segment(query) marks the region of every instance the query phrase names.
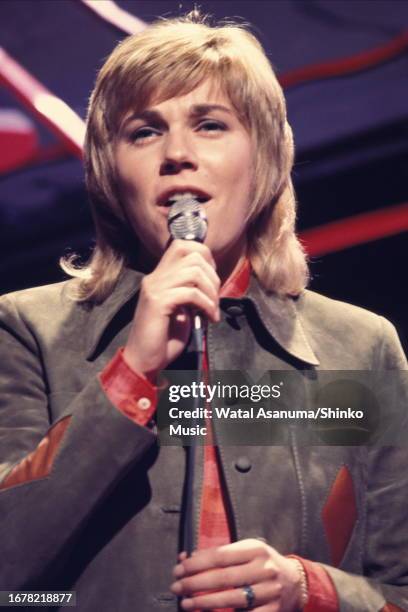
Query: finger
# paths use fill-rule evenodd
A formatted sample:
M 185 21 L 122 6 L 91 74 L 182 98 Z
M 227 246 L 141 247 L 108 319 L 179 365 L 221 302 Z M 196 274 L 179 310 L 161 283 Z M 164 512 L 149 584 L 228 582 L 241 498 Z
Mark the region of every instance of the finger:
M 174 323 L 178 324 L 183 325 L 187 324 L 190 320 L 190 314 L 186 308 L 182 307 L 180 307 L 176 312 L 174 318 Z M 184 558 L 188 557 L 186 555 Z
M 160 265 L 152 274 L 145 277 L 142 281 L 141 287 L 145 296 L 154 304 L 163 294 L 166 290 L 183 286 L 200 286 L 200 289 L 208 294 L 213 300 L 218 302 L 221 284 L 221 281 L 215 270 L 203 258 L 199 253 L 192 253 L 187 257 L 176 262 L 172 262 L 168 265 Z
M 218 305 L 197 287 L 182 287 L 180 288 L 175 288 L 167 292 L 163 305 L 165 313 L 169 316 L 173 314 L 178 307 L 185 306 L 195 307 L 206 315 L 214 322 L 218 322 L 220 318 L 219 309 Z
M 214 268 L 216 268 L 216 264 L 211 252 L 207 245 L 191 240 L 184 240 L 176 239 L 178 240 L 173 240 L 169 247 L 165 252 L 161 261 L 173 261 L 185 257 L 194 252 L 200 253 L 205 260 Z
M 187 558 L 188 556 L 187 552 L 185 551 L 183 551 L 179 553 L 177 557 L 178 561 L 181 562 Z M 195 553 L 196 552 L 192 552 L 193 556 Z
M 270 547 L 258 540 L 252 539 L 247 539 L 223 546 L 210 548 L 198 551 L 196 556 L 187 559 L 177 566 L 174 574 L 176 578 L 193 574 L 218 567 L 226 567 L 250 562 L 255 557 L 261 557 L 267 560 L 269 556 Z
M 197 277 L 204 279 L 211 284 L 212 290 L 218 298 L 221 285 L 221 281 L 215 269 L 198 253 L 192 253 L 184 258 L 160 268 L 160 274 L 155 275 L 154 283 L 157 283 L 160 289 L 180 286 L 187 283 L 194 283 Z
M 172 314 L 177 307 L 184 306 L 195 307 L 203 313 L 210 319 L 215 322 L 219 321 L 220 317 L 218 305 L 197 287 L 178 287 L 168 292 L 168 296 L 166 298 L 168 314 Z
M 247 609 L 248 605 L 248 599 L 243 588 L 238 588 L 234 589 L 226 590 L 214 593 L 198 594 L 192 597 L 184 598 L 181 603 L 182 610 L 211 610 L 215 608 L 240 608 Z M 269 611 L 272 607 L 280 602 L 281 594 L 281 586 L 276 583 L 264 583 L 252 586 L 254 597 L 253 607 L 256 609 L 260 606 L 266 606 Z
M 168 329 L 168 346 L 169 356 L 173 354 L 171 350 L 175 349 L 174 343 L 182 343 L 184 346 L 191 334 L 192 322 L 191 311 L 190 313 L 186 307 L 179 307 L 175 312 L 174 316 L 170 318 Z
M 236 587 L 259 582 L 264 581 L 266 577 L 262 568 L 255 562 L 250 563 L 209 570 L 178 580 L 171 585 L 171 590 L 178 595 L 190 595 L 201 591 L 230 589 Z M 275 578 L 277 571 L 269 573 L 268 578 L 271 579 Z
M 219 284 L 214 282 L 213 278 L 209 277 L 207 273 L 198 265 L 195 265 L 190 267 L 181 269 L 177 274 L 177 279 L 174 283 L 174 287 L 189 286 L 197 286 L 203 293 L 207 294 L 210 299 L 216 303 L 219 301 Z
M 210 263 L 203 257 L 201 253 L 194 252 L 188 255 L 182 259 L 180 263 L 186 266 L 194 266 L 194 265 L 202 267 L 203 271 L 213 280 L 214 286 L 218 286 L 218 289 L 221 285 L 221 281 L 214 266 Z

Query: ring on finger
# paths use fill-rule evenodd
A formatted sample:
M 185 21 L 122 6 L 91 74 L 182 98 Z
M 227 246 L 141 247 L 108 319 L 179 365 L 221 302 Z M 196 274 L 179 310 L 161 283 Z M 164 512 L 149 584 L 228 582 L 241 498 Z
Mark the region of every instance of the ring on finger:
M 255 604 L 255 595 L 253 589 L 250 585 L 246 585 L 243 587 L 243 591 L 246 598 L 246 607 L 243 608 L 243 610 L 250 610 L 254 608 Z

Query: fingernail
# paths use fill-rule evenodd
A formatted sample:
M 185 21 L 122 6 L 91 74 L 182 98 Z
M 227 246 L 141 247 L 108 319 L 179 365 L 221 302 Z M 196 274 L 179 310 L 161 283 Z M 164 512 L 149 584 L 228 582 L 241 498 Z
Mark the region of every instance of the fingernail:
M 190 599 L 183 599 L 181 603 L 181 607 L 186 610 L 191 609 L 192 605 L 192 600 Z
M 174 582 L 170 587 L 170 589 L 173 593 L 178 594 L 182 591 L 181 584 L 180 582 Z
M 176 578 L 183 576 L 185 572 L 184 568 L 182 564 L 178 564 L 175 568 L 173 573 Z

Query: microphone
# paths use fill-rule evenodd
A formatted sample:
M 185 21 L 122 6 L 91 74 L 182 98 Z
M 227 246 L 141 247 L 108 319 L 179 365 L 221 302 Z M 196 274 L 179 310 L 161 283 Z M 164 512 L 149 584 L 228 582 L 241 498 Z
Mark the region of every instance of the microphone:
M 190 194 L 175 201 L 171 206 L 168 218 L 168 229 L 173 239 L 192 240 L 203 243 L 206 236 L 208 223 L 206 214 L 203 208 L 195 197 Z M 194 544 L 194 493 L 196 454 L 196 445 L 195 440 L 191 445 L 186 447 L 187 454 L 185 483 L 183 497 L 183 546 L 188 555 L 191 556 Z M 203 376 L 204 330 L 202 316 L 194 310 L 193 315 L 193 336 L 198 359 L 197 370 L 197 382 L 200 383 Z M 194 400 L 194 409 L 199 406 L 199 400 L 197 396 Z M 192 425 L 197 421 L 193 419 Z
M 173 239 L 192 240 L 202 243 L 205 239 L 208 225 L 207 218 L 205 211 L 196 198 L 188 195 L 176 201 L 171 205 L 168 220 L 168 229 Z
M 208 223 L 206 213 L 204 209 L 195 197 L 190 194 L 177 200 L 171 205 L 168 218 L 168 229 L 173 239 L 191 240 L 203 243 L 207 233 Z M 196 340 L 196 350 L 202 353 L 202 343 L 201 339 L 203 327 L 203 321 L 201 315 L 195 312 L 193 316 L 193 327 Z

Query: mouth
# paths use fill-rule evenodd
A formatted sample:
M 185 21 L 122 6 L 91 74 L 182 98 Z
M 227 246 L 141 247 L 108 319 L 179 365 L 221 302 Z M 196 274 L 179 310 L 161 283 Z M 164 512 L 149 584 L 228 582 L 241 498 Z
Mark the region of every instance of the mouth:
M 170 208 L 173 204 L 182 199 L 191 199 L 203 204 L 207 203 L 211 198 L 211 196 L 203 191 L 195 189 L 173 189 L 165 192 L 159 197 L 158 202 L 158 206 L 164 208 Z

